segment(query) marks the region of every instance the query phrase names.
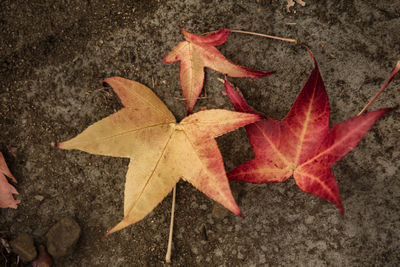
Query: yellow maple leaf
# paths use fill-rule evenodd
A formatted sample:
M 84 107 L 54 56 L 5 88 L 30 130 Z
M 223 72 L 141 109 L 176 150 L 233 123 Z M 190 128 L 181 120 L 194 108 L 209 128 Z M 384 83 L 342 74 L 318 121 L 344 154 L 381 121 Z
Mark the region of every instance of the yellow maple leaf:
M 118 77 L 113 77 L 104 81 L 111 85 L 125 107 L 117 112 L 95 123 L 73 139 L 59 144 L 58 147 L 64 149 L 77 149 L 90 153 L 118 157 L 126 157 L 131 159 L 126 176 L 124 203 L 124 219 L 106 234 L 110 234 L 142 219 L 160 203 L 173 188 L 180 178 L 183 178 L 209 197 L 217 201 L 236 214 L 241 214 L 231 192 L 220 152 L 214 138 L 237 128 L 259 120 L 258 115 L 216 109 L 198 112 L 185 118 L 178 124 L 173 115 L 158 97 L 147 87 L 137 82 Z

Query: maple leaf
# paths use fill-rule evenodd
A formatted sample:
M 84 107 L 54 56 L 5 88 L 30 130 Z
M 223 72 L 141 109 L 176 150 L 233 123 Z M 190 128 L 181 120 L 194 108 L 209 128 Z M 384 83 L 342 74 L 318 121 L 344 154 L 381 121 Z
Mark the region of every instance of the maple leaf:
M 18 194 L 17 190 L 11 185 L 8 182 L 6 176 L 10 178 L 14 183 L 17 183 L 17 181 L 10 171 L 5 161 L 3 154 L 0 151 L 0 208 L 12 208 L 17 209 L 17 204 L 19 204 L 21 200 L 15 200 L 13 196 L 13 194 Z
M 180 178 L 189 182 L 199 190 L 211 198 L 217 201 L 236 214 L 241 213 L 231 193 L 220 152 L 214 138 L 259 119 L 259 115 L 223 110 L 208 110 L 198 112 L 183 119 L 180 123 L 176 123 L 174 116 L 157 96 L 147 87 L 139 83 L 119 77 L 114 77 L 104 80 L 112 87 L 124 106 L 121 110 L 95 123 L 73 139 L 59 144 L 58 147 L 64 149 L 77 149 L 94 154 L 118 157 L 127 157 L 131 159 L 126 176 L 124 203 L 124 219 L 111 230 L 107 234 L 117 231 L 144 218 L 171 191 Z
M 245 127 L 255 154 L 255 158 L 239 166 L 228 173 L 228 179 L 254 183 L 282 182 L 292 176 L 300 189 L 305 192 L 310 193 L 334 203 L 339 209 L 342 214 L 344 210 L 340 198 L 338 185 L 330 168 L 335 162 L 352 150 L 373 125 L 375 121 L 391 109 L 381 109 L 351 118 L 343 122 L 337 124 L 329 131 L 329 115 L 330 111 L 328 97 L 316 61 L 310 52 L 315 67 L 287 116 L 280 122 L 264 115 L 263 119 Z M 242 96 L 237 93 L 227 81 L 225 81 L 226 92 L 236 110 L 256 114 L 262 114 L 249 107 Z
M 223 29 L 203 36 L 199 36 L 188 32 L 182 29 L 183 34 L 186 40 L 181 42 L 175 46 L 172 50 L 162 61 L 166 63 L 170 63 L 180 61 L 180 77 L 181 85 L 186 103 L 188 114 L 190 114 L 202 90 L 204 79 L 204 67 L 207 67 L 231 77 L 238 77 L 257 78 L 270 75 L 272 72 L 253 71 L 233 63 L 224 57 L 215 47 L 222 44 L 228 39 L 230 32 L 228 29 Z

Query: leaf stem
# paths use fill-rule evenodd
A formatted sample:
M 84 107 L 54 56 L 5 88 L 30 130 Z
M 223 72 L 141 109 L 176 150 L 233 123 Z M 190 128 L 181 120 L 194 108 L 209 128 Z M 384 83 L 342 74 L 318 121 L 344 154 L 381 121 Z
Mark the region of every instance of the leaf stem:
M 297 41 L 296 39 L 284 38 L 270 35 L 257 33 L 253 32 L 244 31 L 240 30 L 229 30 L 232 32 L 246 34 L 258 36 L 264 37 L 277 40 L 288 42 L 297 43 Z
M 175 204 L 176 200 L 176 184 L 173 189 L 172 203 L 171 212 L 170 227 L 168 244 L 166 256 L 165 261 L 166 259 L 166 263 L 171 263 L 171 256 L 172 244 L 172 240 L 174 221 Z
M 378 92 L 369 102 L 360 112 L 358 115 L 360 115 L 365 112 L 365 111 L 376 99 L 383 91 L 388 85 L 399 71 L 400 69 L 400 60 L 399 60 L 396 65 L 392 73 L 388 79 L 381 88 Z

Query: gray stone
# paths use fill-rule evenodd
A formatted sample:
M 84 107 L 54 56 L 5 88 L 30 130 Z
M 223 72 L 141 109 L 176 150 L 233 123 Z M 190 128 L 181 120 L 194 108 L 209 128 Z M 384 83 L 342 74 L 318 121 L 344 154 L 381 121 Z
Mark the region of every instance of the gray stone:
M 80 227 L 74 219 L 70 217 L 66 217 L 62 219 L 51 228 L 46 235 L 48 252 L 54 257 L 61 257 L 71 253 L 73 249 L 79 238 L 81 231 Z
M 37 252 L 34 243 L 34 241 L 31 235 L 24 233 L 25 234 L 20 234 L 17 238 L 11 241 L 10 244 L 14 253 L 16 253 L 22 260 L 27 262 L 31 261 L 37 257 Z

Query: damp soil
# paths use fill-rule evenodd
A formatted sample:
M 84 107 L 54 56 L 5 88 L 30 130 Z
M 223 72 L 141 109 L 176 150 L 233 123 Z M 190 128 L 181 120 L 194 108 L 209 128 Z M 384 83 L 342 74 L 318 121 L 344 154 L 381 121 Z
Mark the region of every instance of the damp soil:
M 171 201 L 170 195 L 145 219 L 106 238 L 103 234 L 122 219 L 124 182 L 129 159 L 97 156 L 78 151 L 57 150 L 56 143 L 73 137 L 95 122 L 123 107 L 111 89 L 102 85 L 102 79 L 113 76 L 120 76 L 141 82 L 153 89 L 180 121 L 185 115 L 185 106 L 181 99 L 178 64 L 165 64 L 160 60 L 182 39 L 181 28 L 198 34 L 223 28 L 238 29 L 294 38 L 309 46 L 318 61 L 330 100 L 332 125 L 357 114 L 385 81 L 400 56 L 400 5 L 398 1 L 333 1 L 305 1 L 307 6 L 296 5 L 287 13 L 285 1 L 189 1 L 121 1 L 68 0 L 54 1 L 2 0 L 0 7 L 0 149 L 18 182 L 16 186 L 21 203 L 17 209 L 0 209 L 0 236 L 10 240 L 22 233 L 33 235 L 36 245 L 46 244 L 45 235 L 52 225 L 65 216 L 73 216 L 82 229 L 80 240 L 71 254 L 54 260 L 56 266 L 163 266 L 167 246 Z M 232 190 L 244 215 L 240 218 L 225 211 L 189 184 L 182 181 L 177 184 L 177 202 L 171 266 L 393 266 L 400 262 L 400 170 L 400 113 L 396 109 L 377 123 L 353 152 L 332 167 L 340 188 L 345 214 L 341 216 L 334 205 L 299 191 L 293 179 L 281 184 L 255 185 L 231 183 Z M 252 36 L 232 34 L 226 43 L 219 47 L 220 51 L 232 61 L 252 69 L 275 71 L 274 75 L 261 79 L 231 79 L 253 107 L 277 119 L 285 116 L 312 69 L 307 53 L 301 46 Z M 217 140 L 225 161 L 225 168 L 229 170 L 253 157 L 245 132 L 240 130 L 221 137 Z M 195 108 L 233 108 L 222 92 L 221 74 L 206 70 L 205 91 Z M 400 80 L 396 78 L 371 109 L 398 106 L 400 90 Z M 4 266 L 29 266 L 1 246 L 0 263 Z

